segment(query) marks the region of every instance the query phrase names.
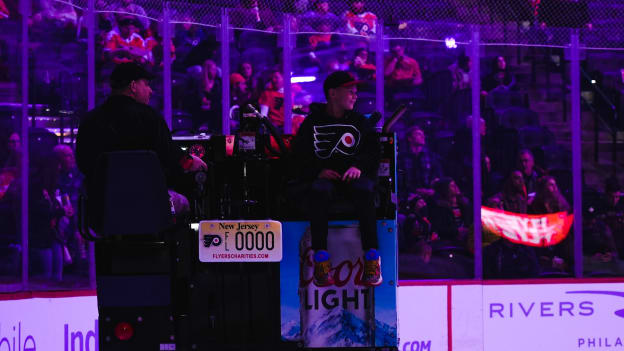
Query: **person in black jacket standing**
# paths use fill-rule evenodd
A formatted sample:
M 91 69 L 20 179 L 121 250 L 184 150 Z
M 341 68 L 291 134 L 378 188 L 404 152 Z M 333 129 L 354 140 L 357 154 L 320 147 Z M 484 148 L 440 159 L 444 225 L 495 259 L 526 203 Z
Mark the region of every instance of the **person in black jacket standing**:
M 148 82 L 153 78 L 152 74 L 136 63 L 123 63 L 116 66 L 111 75 L 110 80 L 112 94 L 103 104 L 88 112 L 80 124 L 76 144 L 76 159 L 78 167 L 86 177 L 88 194 L 93 182 L 99 156 L 106 152 L 140 150 L 150 150 L 156 152 L 170 188 L 172 188 L 175 178 L 185 171 L 195 171 L 206 168 L 206 164 L 200 159 L 185 153 L 173 143 L 170 131 L 163 117 L 156 111 L 148 105 L 152 91 Z M 188 201 L 181 195 L 170 190 L 170 195 L 176 213 L 183 212 L 188 209 Z
M 302 124 L 296 137 L 294 148 L 295 158 L 298 163 L 299 178 L 311 186 L 307 196 L 312 238 L 312 248 L 315 252 L 314 257 L 314 283 L 318 286 L 333 285 L 333 280 L 329 273 L 331 266 L 327 250 L 328 218 L 327 208 L 335 194 L 340 190 L 347 193 L 355 206 L 358 214 L 364 252 L 364 274 L 362 279 L 365 284 L 372 286 L 380 285 L 382 280 L 377 238 L 374 199 L 374 190 L 380 155 L 379 142 L 372 123 L 363 116 L 352 110 L 357 98 L 357 80 L 347 71 L 338 71 L 329 75 L 324 82 L 324 91 L 328 104 L 312 104 L 310 114 Z

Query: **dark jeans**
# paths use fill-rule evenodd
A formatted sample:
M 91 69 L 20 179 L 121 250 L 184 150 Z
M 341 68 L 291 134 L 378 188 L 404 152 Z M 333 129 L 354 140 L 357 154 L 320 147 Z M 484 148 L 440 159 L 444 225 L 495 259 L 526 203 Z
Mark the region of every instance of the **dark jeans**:
M 360 225 L 360 229 L 362 241 L 362 246 L 365 251 L 372 248 L 378 248 L 376 228 L 376 214 L 374 202 L 375 192 L 375 183 L 370 179 L 365 177 L 361 177 L 350 182 L 334 181 L 326 179 L 317 179 L 312 183 L 307 197 L 309 217 L 311 223 L 312 247 L 315 251 L 320 250 L 327 250 L 328 222 L 328 208 L 338 192 L 341 191 L 345 193 L 355 208 Z

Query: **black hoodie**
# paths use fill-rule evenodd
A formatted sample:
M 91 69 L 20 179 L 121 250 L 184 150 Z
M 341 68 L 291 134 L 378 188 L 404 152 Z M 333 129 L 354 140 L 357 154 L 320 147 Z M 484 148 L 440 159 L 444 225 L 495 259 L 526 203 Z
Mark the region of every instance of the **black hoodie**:
M 347 111 L 342 119 L 328 115 L 326 104 L 311 104 L 311 112 L 301 125 L 294 142 L 294 157 L 297 168 L 297 174 L 300 179 L 309 181 L 315 179 L 323 169 L 331 169 L 343 175 L 352 165 L 361 170 L 363 175 L 371 179 L 376 178 L 380 156 L 380 148 L 379 141 L 372 122 L 362 115 L 353 111 Z

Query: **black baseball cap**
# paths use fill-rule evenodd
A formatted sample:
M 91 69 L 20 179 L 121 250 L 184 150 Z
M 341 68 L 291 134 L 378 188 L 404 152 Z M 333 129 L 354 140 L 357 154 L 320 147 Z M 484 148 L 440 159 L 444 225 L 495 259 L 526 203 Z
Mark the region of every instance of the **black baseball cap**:
M 330 89 L 341 87 L 348 87 L 356 85 L 362 82 L 357 80 L 353 74 L 347 71 L 337 71 L 332 73 L 325 79 L 323 87 L 325 95 L 327 96 Z
M 112 89 L 121 89 L 127 87 L 132 81 L 141 79 L 145 79 L 149 81 L 153 79 L 154 75 L 147 70 L 142 66 L 136 63 L 132 62 L 118 64 L 110 75 L 110 84 Z

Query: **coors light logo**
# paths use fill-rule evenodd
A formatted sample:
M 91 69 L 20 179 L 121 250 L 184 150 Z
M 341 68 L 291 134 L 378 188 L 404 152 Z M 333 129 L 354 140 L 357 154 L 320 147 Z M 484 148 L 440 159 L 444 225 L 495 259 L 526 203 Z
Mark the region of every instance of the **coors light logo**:
M 340 347 L 357 346 L 362 347 L 373 346 L 375 337 L 374 294 L 374 288 L 366 287 L 362 282 L 363 269 L 361 240 L 358 226 L 344 226 L 342 227 L 330 227 L 328 235 L 328 249 L 332 266 L 332 272 L 335 284 L 331 286 L 320 288 L 313 284 L 313 251 L 311 247 L 311 236 L 309 228 L 302 238 L 299 245 L 300 263 L 300 278 L 299 291 L 301 326 L 304 347 Z

